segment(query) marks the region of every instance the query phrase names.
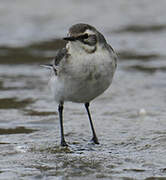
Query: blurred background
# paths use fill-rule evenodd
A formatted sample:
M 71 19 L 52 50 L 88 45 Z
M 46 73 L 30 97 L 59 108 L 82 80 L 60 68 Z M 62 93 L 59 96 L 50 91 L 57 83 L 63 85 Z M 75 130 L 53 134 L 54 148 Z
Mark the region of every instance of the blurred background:
M 165 119 L 166 113 L 165 109 L 166 99 L 166 22 L 166 0 L 160 0 L 113 0 L 109 1 L 105 0 L 65 0 L 61 1 L 53 0 L 27 0 L 0 0 L 0 150 L 0 179 L 80 179 L 144 179 L 165 178 L 166 166 L 166 123 Z M 50 76 L 49 70 L 41 68 L 40 64 L 50 62 L 52 57 L 56 54 L 56 50 L 65 46 L 65 42 L 60 39 L 67 35 L 68 27 L 77 23 L 87 23 L 96 27 L 106 38 L 118 55 L 118 66 L 112 86 L 101 96 L 92 102 L 91 110 L 98 136 L 101 143 L 98 147 L 88 143 L 91 137 L 89 123 L 83 105 L 71 103 L 65 103 L 64 122 L 66 138 L 70 145 L 70 149 L 64 150 L 59 147 L 59 124 L 56 105 L 47 87 Z

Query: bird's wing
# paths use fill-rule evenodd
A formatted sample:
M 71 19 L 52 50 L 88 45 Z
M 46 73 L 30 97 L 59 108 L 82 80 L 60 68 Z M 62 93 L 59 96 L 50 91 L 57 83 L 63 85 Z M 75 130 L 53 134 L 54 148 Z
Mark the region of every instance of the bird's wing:
M 58 50 L 56 55 L 53 60 L 53 66 L 58 66 L 61 61 L 67 54 L 67 49 L 65 48 Z
M 40 66 L 47 68 L 52 69 L 53 69 L 55 73 L 56 76 L 57 74 L 57 69 L 59 65 L 63 58 L 67 55 L 67 51 L 66 48 L 62 48 L 64 49 L 59 49 L 56 54 L 54 58 L 53 59 L 53 63 L 51 64 L 46 64 Z
M 117 67 L 117 62 L 118 56 L 116 52 L 114 50 L 110 44 L 107 44 L 107 48 L 112 52 L 111 55 L 113 57 L 115 65 L 115 70 Z

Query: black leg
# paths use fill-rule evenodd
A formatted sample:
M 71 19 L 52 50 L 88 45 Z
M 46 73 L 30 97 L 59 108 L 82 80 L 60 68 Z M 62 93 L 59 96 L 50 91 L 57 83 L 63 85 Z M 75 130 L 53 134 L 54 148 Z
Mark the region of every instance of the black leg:
M 95 144 L 99 144 L 98 139 L 96 135 L 94 127 L 92 122 L 91 115 L 89 109 L 89 103 L 85 103 L 85 107 L 87 111 L 90 123 L 92 131 L 93 137 L 92 136 L 92 140 Z
M 66 144 L 64 136 L 63 122 L 63 103 L 60 103 L 58 108 L 59 114 L 60 125 L 61 135 L 61 146 L 67 146 L 67 142 Z

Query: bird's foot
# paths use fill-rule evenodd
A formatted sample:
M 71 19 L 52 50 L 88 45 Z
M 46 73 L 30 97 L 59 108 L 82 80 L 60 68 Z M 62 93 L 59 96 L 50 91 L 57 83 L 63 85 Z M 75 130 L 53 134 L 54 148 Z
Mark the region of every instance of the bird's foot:
M 95 136 L 90 140 L 95 144 L 99 144 L 98 138 Z
M 68 147 L 68 145 L 65 140 L 62 140 L 61 142 L 61 146 L 66 147 Z

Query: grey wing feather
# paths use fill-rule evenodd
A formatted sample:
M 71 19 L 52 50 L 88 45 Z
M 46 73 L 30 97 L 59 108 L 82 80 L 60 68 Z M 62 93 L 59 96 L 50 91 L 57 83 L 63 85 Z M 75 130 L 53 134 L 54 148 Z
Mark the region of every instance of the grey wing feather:
M 115 70 L 117 67 L 117 63 L 118 55 L 117 54 L 111 46 L 112 45 L 107 44 L 107 48 L 112 52 L 112 55 L 115 61 Z
M 53 61 L 53 66 L 58 66 L 60 62 L 67 54 L 67 49 L 65 48 L 61 49 L 57 52 L 57 53 L 53 60 L 54 62 Z
M 57 71 L 56 67 L 60 64 L 61 60 L 67 55 L 67 49 L 65 48 L 58 50 L 56 55 L 53 60 L 53 65 L 52 65 L 55 75 L 57 75 Z
M 57 75 L 57 69 L 56 68 L 64 57 L 67 56 L 67 49 L 65 48 L 58 50 L 56 55 L 53 59 L 53 63 L 49 64 L 44 64 L 39 66 L 41 66 L 47 68 L 55 70 L 54 71 L 55 75 Z

